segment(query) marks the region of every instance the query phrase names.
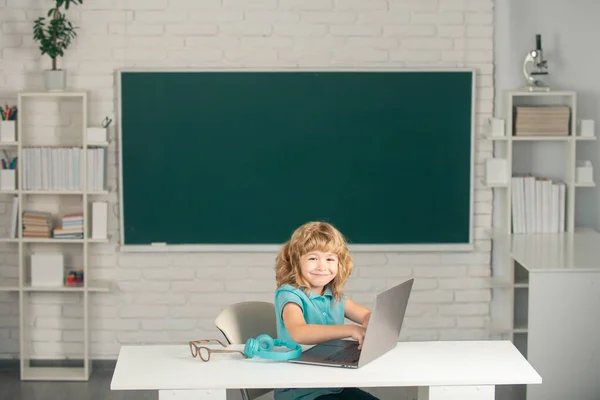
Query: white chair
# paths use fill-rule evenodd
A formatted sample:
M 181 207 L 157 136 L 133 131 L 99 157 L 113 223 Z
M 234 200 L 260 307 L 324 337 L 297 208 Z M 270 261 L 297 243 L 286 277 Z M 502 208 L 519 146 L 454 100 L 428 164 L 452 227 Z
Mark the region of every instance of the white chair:
M 222 333 L 229 344 L 245 344 L 249 338 L 255 338 L 261 334 L 267 334 L 273 338 L 277 337 L 275 309 L 273 304 L 268 302 L 254 301 L 232 304 L 219 313 L 215 320 L 215 325 Z M 274 389 L 241 389 L 242 398 L 245 400 L 253 400 L 261 396 L 272 391 Z

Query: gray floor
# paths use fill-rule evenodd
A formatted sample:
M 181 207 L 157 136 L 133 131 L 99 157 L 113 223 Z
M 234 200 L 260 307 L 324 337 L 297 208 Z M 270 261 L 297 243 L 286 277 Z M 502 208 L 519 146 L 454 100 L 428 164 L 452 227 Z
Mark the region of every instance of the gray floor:
M 0 370 L 0 400 L 56 400 L 60 399 L 93 400 L 158 400 L 158 394 L 154 391 L 110 391 L 110 385 L 113 371 L 110 369 L 94 370 L 89 381 L 85 382 L 24 381 L 20 380 L 18 370 L 14 369 Z M 516 400 L 522 397 L 522 387 L 501 386 L 496 388 L 496 400 Z M 414 398 L 409 391 L 399 398 L 397 389 L 391 388 L 376 388 L 373 392 L 382 399 L 409 400 Z M 228 393 L 228 399 L 240 398 L 238 390 L 233 393 Z M 272 398 L 272 394 L 263 396 L 264 399 Z
M 151 391 L 110 391 L 110 382 L 112 378 L 112 370 L 108 370 L 94 371 L 89 381 L 85 382 L 28 381 L 21 381 L 19 377 L 19 371 L 13 369 L 0 371 L 0 400 L 57 400 L 61 399 L 86 400 L 158 400 L 157 392 Z

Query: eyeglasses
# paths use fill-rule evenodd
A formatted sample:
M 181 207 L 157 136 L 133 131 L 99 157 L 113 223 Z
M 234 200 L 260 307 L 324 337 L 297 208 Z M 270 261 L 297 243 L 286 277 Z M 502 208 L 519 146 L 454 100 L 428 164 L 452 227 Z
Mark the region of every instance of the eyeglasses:
M 237 353 L 241 354 L 244 358 L 248 358 L 242 351 L 238 350 L 231 350 L 215 349 L 203 346 L 198 346 L 197 344 L 219 343 L 223 347 L 227 347 L 227 345 L 216 339 L 208 339 L 202 340 L 190 341 L 189 344 L 191 353 L 194 358 L 198 356 L 205 362 L 208 362 L 212 353 Z

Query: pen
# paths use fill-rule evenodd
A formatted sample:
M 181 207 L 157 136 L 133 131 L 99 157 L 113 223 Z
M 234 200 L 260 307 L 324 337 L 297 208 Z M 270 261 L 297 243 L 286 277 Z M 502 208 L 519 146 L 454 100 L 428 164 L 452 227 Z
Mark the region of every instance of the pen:
M 112 119 L 107 116 L 106 116 L 104 120 L 102 122 L 102 126 L 103 128 L 107 128 L 112 122 Z

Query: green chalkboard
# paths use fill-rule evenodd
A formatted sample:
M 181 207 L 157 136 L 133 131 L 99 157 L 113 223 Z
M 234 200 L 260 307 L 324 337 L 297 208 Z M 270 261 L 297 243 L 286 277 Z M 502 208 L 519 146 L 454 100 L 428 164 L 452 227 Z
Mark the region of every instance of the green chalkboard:
M 352 244 L 469 244 L 471 237 L 472 194 L 473 71 L 120 71 L 122 241 L 123 245 L 145 245 L 157 242 L 169 244 L 281 244 L 298 225 L 312 220 L 325 220 L 337 226 Z

